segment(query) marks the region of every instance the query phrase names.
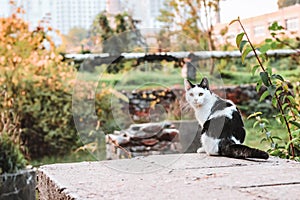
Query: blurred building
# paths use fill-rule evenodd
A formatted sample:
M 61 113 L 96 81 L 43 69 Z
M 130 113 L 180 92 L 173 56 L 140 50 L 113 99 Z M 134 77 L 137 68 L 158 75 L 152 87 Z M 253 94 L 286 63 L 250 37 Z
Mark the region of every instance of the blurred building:
M 42 20 L 45 20 L 46 23 L 50 23 L 49 19 L 50 20 L 51 20 L 49 17 L 51 9 L 51 5 L 52 1 L 32 0 L 15 0 L 15 2 L 18 7 L 22 7 L 26 12 L 21 16 L 24 20 L 30 22 L 29 24 L 31 28 L 33 28 L 37 26 L 41 23 Z M 10 0 L 0 0 L 0 6 L 1 4 L 0 11 L 0 17 L 7 17 L 13 13 L 16 7 L 10 4 Z
M 71 28 L 76 27 L 87 29 L 89 29 L 95 16 L 106 9 L 106 0 L 15 0 L 16 4 L 24 9 L 27 12 L 21 17 L 26 21 L 30 22 L 30 27 L 34 28 L 41 23 L 52 26 L 55 29 L 60 30 L 60 33 L 67 34 Z M 13 11 L 13 7 L 9 3 L 10 0 L 0 0 L 0 17 L 8 17 Z
M 51 10 L 52 26 L 57 29 L 61 31 L 62 34 L 67 34 L 71 28 L 76 27 L 80 28 L 89 29 L 96 15 L 105 10 L 106 8 L 105 4 L 105 0 L 51 0 L 51 5 L 52 3 Z
M 164 0 L 119 0 L 120 4 L 121 4 L 120 9 L 120 11 L 124 12 L 124 11 L 128 13 L 133 16 L 134 19 L 140 21 L 139 28 L 161 28 L 163 24 L 157 20 L 157 18 L 160 14 L 160 9 L 162 9 L 164 5 Z M 115 0 L 107 0 L 110 1 L 117 1 Z
M 160 14 L 160 9 L 162 9 L 164 5 L 164 0 L 15 0 L 18 6 L 20 6 L 24 8 L 26 12 L 23 16 L 25 20 L 30 22 L 30 27 L 36 27 L 41 21 L 47 23 L 55 29 L 59 29 L 62 34 L 67 34 L 72 27 L 79 27 L 89 29 L 95 16 L 101 12 L 106 10 L 112 17 L 119 13 L 128 12 L 135 19 L 140 21 L 139 28 L 161 28 L 163 24 L 156 19 Z M 9 4 L 9 0 L 0 0 L 0 17 L 7 17 L 13 12 L 13 8 Z
M 300 4 L 296 4 L 296 5 L 279 9 L 278 11 L 258 16 L 245 19 L 241 19 L 242 22 L 249 36 L 251 41 L 256 44 L 263 42 L 267 37 L 271 38 L 268 28 L 273 22 L 277 21 L 279 25 L 283 26 L 287 31 L 286 37 L 293 37 L 300 36 Z M 240 26 L 237 22 L 229 26 L 228 22 L 226 24 L 216 24 L 214 27 L 214 33 L 216 41 L 215 42 L 220 45 L 227 43 L 234 45 L 235 43 L 235 39 L 236 35 L 242 31 Z M 226 27 L 228 28 L 227 32 L 223 37 L 221 34 L 222 30 L 226 29 Z

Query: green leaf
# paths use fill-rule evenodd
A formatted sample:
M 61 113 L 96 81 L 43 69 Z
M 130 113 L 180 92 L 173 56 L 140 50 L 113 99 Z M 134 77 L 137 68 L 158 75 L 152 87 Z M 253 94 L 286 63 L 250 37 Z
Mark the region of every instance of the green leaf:
M 272 105 L 276 108 L 278 103 L 276 99 L 277 98 L 272 98 Z
M 299 116 L 299 112 L 296 108 L 292 108 L 291 110 L 293 114 L 297 116 L 298 114 Z
M 252 69 L 252 75 L 253 77 L 255 73 L 258 68 L 260 68 L 260 65 L 255 65 Z
M 238 18 L 233 20 L 228 24 L 230 25 L 234 23 L 239 21 L 240 20 L 238 16 Z
M 253 128 L 254 128 L 261 122 L 257 121 L 253 124 Z
M 268 87 L 269 86 L 271 85 L 269 83 L 268 80 L 269 77 L 267 72 L 260 72 L 260 76 L 262 81 L 264 85 Z
M 266 43 L 268 44 L 265 44 L 259 48 L 259 51 L 263 54 L 267 52 L 269 50 L 270 50 L 271 47 L 270 44 Z
M 264 100 L 266 97 L 270 95 L 268 90 L 266 90 L 261 96 L 259 100 L 260 102 Z
M 277 79 L 283 82 L 284 82 L 284 78 L 280 75 L 276 74 L 273 74 L 272 77 L 273 78 Z
M 289 95 L 287 97 L 289 101 L 293 104 L 297 103 L 296 102 L 293 96 Z
M 242 53 L 241 60 L 242 58 L 242 62 L 243 64 L 246 57 L 252 50 L 252 49 L 249 45 Z
M 275 41 L 274 40 L 271 44 L 271 49 L 277 49 L 278 47 L 278 45 L 279 43 Z
M 264 42 L 269 43 L 273 41 L 271 38 L 268 38 L 264 40 L 266 41 Z
M 295 129 L 297 130 L 292 131 L 292 134 L 295 136 L 293 137 L 298 137 L 296 136 L 300 133 L 300 129 Z
M 276 93 L 278 96 L 282 94 L 280 93 L 284 93 L 282 92 L 284 91 L 278 88 L 278 91 L 277 89 Z M 285 99 L 285 96 L 284 97 Z
M 240 42 L 239 49 L 242 54 L 244 46 L 248 43 L 246 40 L 243 40 Z
M 264 62 L 268 60 L 268 57 L 266 53 L 261 53 L 259 56 L 262 60 Z
M 300 128 L 300 123 L 299 122 L 290 120 L 289 122 L 299 128 Z
M 266 140 L 268 139 L 264 138 L 259 142 L 262 143 L 268 141 Z
M 247 117 L 247 119 L 249 119 L 257 116 L 258 115 L 262 115 L 262 112 L 256 112 L 252 114 Z
M 298 138 L 293 138 L 292 140 L 288 141 L 288 143 L 286 145 L 286 149 L 288 149 L 289 148 L 291 143 L 293 143 L 293 144 L 297 142 Z
M 271 123 L 267 120 L 268 119 L 263 118 L 262 117 L 261 122 L 263 122 L 267 124 Z
M 272 67 L 270 66 L 269 65 L 266 69 L 266 70 L 271 77 L 272 74 Z
M 283 139 L 277 136 L 273 136 L 272 139 L 282 140 Z
M 275 85 L 271 85 L 267 88 L 269 92 L 269 94 L 273 97 L 275 94 L 276 90 L 276 86 Z
M 279 119 L 281 124 L 284 125 L 285 121 L 284 117 L 281 115 L 279 115 Z
M 293 116 L 289 115 L 288 115 L 286 113 L 285 117 L 287 121 L 291 121 L 289 120 L 293 118 Z
M 282 82 L 282 87 L 284 91 L 289 91 L 289 87 L 287 83 L 288 82 Z
M 262 80 L 260 80 L 262 79 L 258 80 L 256 87 L 256 91 L 259 92 L 262 86 Z
M 284 103 L 282 106 L 282 109 L 285 110 L 288 105 L 289 107 L 289 104 L 288 103 Z
M 273 22 L 268 28 L 269 30 L 274 31 L 278 31 L 284 29 L 281 25 L 279 25 L 277 21 Z
M 246 34 L 243 32 L 239 34 L 236 36 L 236 43 L 238 49 L 240 46 L 241 40 L 242 42 L 243 36 Z

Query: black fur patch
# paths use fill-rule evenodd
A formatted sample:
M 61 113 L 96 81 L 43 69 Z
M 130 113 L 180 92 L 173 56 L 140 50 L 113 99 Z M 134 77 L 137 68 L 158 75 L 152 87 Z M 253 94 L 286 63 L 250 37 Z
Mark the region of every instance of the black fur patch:
M 208 79 L 204 77 L 200 83 L 201 84 L 197 84 L 198 86 L 199 87 L 209 90 L 209 86 Z
M 246 132 L 245 131 L 243 122 L 239 113 L 240 112 L 234 111 L 232 115 L 233 115 L 231 119 L 227 117 L 223 116 L 218 117 L 208 120 L 204 123 L 202 133 L 206 133 L 209 137 L 221 139 L 224 138 L 230 138 L 233 136 L 242 143 L 244 142 Z
M 192 81 L 187 80 L 190 85 L 191 88 L 194 88 L 195 86 L 196 85 L 191 82 Z
M 253 148 L 240 144 L 235 144 L 232 140 L 225 138 L 221 140 L 219 144 L 219 155 L 235 158 L 242 158 L 240 159 L 249 158 L 253 158 L 268 159 L 269 157 L 268 153 L 265 152 L 257 149 Z
M 223 110 L 227 107 L 229 107 L 233 106 L 232 103 L 231 103 L 220 98 L 218 98 L 218 99 L 212 107 L 211 112 L 212 113 L 213 113 L 219 110 Z

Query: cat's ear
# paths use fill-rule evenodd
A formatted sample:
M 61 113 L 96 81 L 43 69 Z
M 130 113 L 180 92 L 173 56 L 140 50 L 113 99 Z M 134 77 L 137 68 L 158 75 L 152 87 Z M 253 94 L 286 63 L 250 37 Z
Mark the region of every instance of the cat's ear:
M 201 82 L 200 85 L 200 87 L 205 88 L 209 90 L 209 83 L 207 78 L 205 77 L 204 77 Z
M 190 82 L 189 80 L 185 79 L 184 80 L 185 89 L 186 91 L 194 87 L 195 85 Z

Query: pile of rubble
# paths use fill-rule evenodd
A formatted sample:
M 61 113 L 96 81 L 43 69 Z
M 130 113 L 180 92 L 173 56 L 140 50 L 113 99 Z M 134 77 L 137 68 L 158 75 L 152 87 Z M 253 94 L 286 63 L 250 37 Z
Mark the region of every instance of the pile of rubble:
M 107 159 L 112 159 L 127 158 L 139 156 L 155 155 L 160 154 L 164 154 L 179 153 L 181 149 L 181 146 L 179 142 L 179 132 L 172 123 L 168 122 L 163 122 L 159 123 L 155 123 L 133 124 L 127 129 L 119 131 L 115 131 L 114 134 L 108 134 L 106 137 L 106 155 Z
M 183 95 L 184 91 L 181 89 L 157 89 L 155 90 L 147 90 L 135 91 L 135 90 L 130 93 L 124 93 L 124 95 L 128 97 L 129 103 L 128 108 L 123 108 L 128 110 L 132 118 L 136 123 L 156 121 L 161 121 L 161 112 L 170 112 L 176 100 L 179 100 Z

